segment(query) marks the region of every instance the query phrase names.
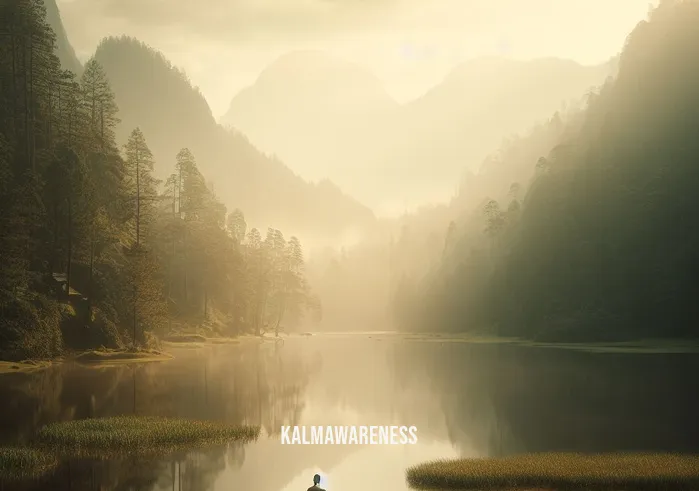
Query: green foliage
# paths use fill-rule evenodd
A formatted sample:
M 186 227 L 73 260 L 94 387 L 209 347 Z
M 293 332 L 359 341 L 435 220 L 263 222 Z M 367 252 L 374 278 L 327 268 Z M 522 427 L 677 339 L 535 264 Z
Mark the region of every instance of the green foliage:
M 99 309 L 95 309 L 94 316 L 94 320 L 89 330 L 89 339 L 88 346 L 94 347 L 97 346 L 102 346 L 113 349 L 123 349 L 125 345 L 123 341 L 122 336 L 116 324 L 105 314 Z
M 14 296 L 6 292 L 0 292 L 0 309 L 3 327 L 0 331 L 0 353 L 4 359 L 19 360 L 34 358 L 41 359 L 54 357 L 62 354 L 62 337 L 60 327 L 62 316 L 58 303 L 38 294 L 29 294 L 25 297 Z
M 299 240 L 293 237 L 287 242 L 281 232 L 270 228 L 264 241 L 257 229 L 252 229 L 246 236 L 247 226 L 243 212 L 237 209 L 227 214 L 226 209 L 207 185 L 192 152 L 185 148 L 176 155 L 175 171 L 167 180 L 158 219 L 155 244 L 160 262 L 160 269 L 166 276 L 166 291 L 172 307 L 177 307 L 177 320 L 192 325 L 192 313 L 199 313 L 200 328 L 219 326 L 218 335 L 233 335 L 250 330 L 260 335 L 267 326 L 278 333 L 285 320 L 292 326 L 299 323 L 309 309 L 306 302 L 309 292 L 305 279 L 303 251 Z
M 47 358 L 60 354 L 65 347 L 81 350 L 97 348 L 123 349 L 127 340 L 133 346 L 155 347 L 158 343 L 154 333 L 167 331 L 168 316 L 195 319 L 195 323 L 225 325 L 218 334 L 236 334 L 274 322 L 277 330 L 285 318 L 297 323 L 303 314 L 307 294 L 300 243 L 294 238 L 287 244 L 279 231 L 253 255 L 247 253 L 245 216 L 237 209 L 229 215 L 199 170 L 193 153 L 184 147 L 176 156 L 175 171 L 163 186 L 153 175 L 156 161 L 140 128 L 133 129 L 121 155 L 116 143 L 118 108 L 108 75 L 96 56 L 88 61 L 79 79 L 73 73 L 62 70 L 55 54 L 55 36 L 46 22 L 46 12 L 40 0 L 22 0 L 0 7 L 0 41 L 0 243 L 3 259 L 0 265 L 0 356 L 17 358 Z M 97 51 L 104 56 L 108 42 Z M 188 88 L 186 77 L 179 79 Z
M 226 228 L 233 239 L 239 244 L 244 240 L 247 232 L 247 225 L 245 221 L 245 218 L 241 210 L 235 209 L 227 216 Z
M 264 154 L 253 146 L 245 135 L 217 124 L 204 97 L 181 70 L 174 66 L 158 51 L 133 38 L 124 36 L 106 38 L 96 47 L 95 58 L 104 68 L 115 93 L 122 123 L 117 129 L 117 141 L 125 142 L 134 126 L 140 127 L 147 139 L 156 161 L 157 176 L 166 180 L 173 159 L 182 148 L 187 148 L 195 155 L 208 182 L 215 182 L 216 192 L 229 210 L 239 208 L 245 212 L 249 223 L 283 224 L 301 233 L 317 235 L 321 233 L 328 238 L 338 238 L 349 226 L 364 227 L 373 225 L 375 220 L 372 211 L 345 194 L 335 186 L 326 182 L 316 184 L 304 180 L 277 159 Z
M 618 76 L 590 95 L 585 111 L 569 120 L 559 121 L 558 142 L 550 151 L 529 160 L 534 177 L 520 202 L 518 186 L 502 189 L 497 200 L 489 200 L 483 209 L 484 233 L 474 234 L 477 218 L 463 218 L 468 225 L 453 253 L 442 261 L 441 270 L 421 284 L 424 313 L 412 327 L 436 324 L 459 330 L 473 330 L 489 326 L 501 335 L 556 341 L 608 341 L 657 337 L 696 337 L 699 311 L 696 307 L 699 233 L 688 222 L 698 204 L 693 184 L 699 180 L 699 143 L 693 131 L 699 124 L 699 3 L 695 0 L 663 2 L 631 33 L 620 59 Z M 506 213 L 501 203 L 509 203 Z

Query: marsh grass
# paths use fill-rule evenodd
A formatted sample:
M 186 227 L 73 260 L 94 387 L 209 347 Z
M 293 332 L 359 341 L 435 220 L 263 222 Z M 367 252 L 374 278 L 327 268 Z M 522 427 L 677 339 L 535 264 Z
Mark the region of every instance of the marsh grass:
M 502 458 L 446 460 L 423 463 L 407 470 L 406 478 L 410 487 L 416 489 L 457 489 L 502 490 L 509 489 L 602 490 L 606 491 L 619 490 L 682 490 L 699 489 L 699 456 L 687 456 L 668 454 L 580 454 L 550 453 L 546 454 L 531 454 Z
M 40 447 L 64 455 L 92 457 L 109 457 L 123 455 L 160 455 L 207 446 L 215 446 L 234 441 L 247 442 L 257 439 L 260 428 L 247 426 L 232 426 L 214 422 L 153 417 L 120 416 L 109 418 L 87 419 L 50 424 L 39 431 L 37 440 Z
M 58 465 L 58 461 L 54 455 L 35 449 L 19 447 L 0 447 L 0 481 L 7 480 L 16 480 L 39 477 L 47 473 Z

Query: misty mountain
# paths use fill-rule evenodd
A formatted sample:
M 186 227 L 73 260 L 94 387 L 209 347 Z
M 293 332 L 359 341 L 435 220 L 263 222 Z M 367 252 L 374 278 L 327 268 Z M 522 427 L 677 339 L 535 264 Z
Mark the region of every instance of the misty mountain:
M 117 141 L 123 144 L 132 128 L 141 127 L 156 160 L 156 174 L 162 178 L 170 174 L 174 167 L 176 154 L 183 147 L 188 147 L 194 154 L 205 176 L 229 209 L 238 208 L 244 210 L 248 223 L 263 230 L 270 226 L 283 228 L 302 237 L 335 240 L 348 230 L 362 228 L 373 222 L 373 213 L 327 180 L 316 183 L 305 182 L 279 160 L 268 156 L 258 150 L 238 131 L 224 128 L 217 124 L 206 101 L 198 89 L 192 86 L 185 73 L 173 66 L 163 55 L 137 40 L 126 37 L 105 39 L 96 50 L 95 58 L 104 68 L 115 93 L 121 122 L 117 129 Z
M 448 226 L 441 271 L 420 284 L 406 282 L 397 297 L 402 326 L 416 327 L 414 320 L 420 318 L 418 330 L 430 326 L 463 331 L 490 328 L 499 335 L 568 342 L 670 338 L 695 338 L 699 310 L 696 305 L 699 234 L 690 222 L 698 203 L 694 185 L 699 179 L 696 163 L 699 149 L 695 128 L 699 122 L 699 30 L 699 1 L 663 1 L 631 34 L 618 62 L 619 74 L 590 96 L 585 110 L 562 121 L 552 120 L 547 131 L 527 145 L 542 152 L 539 158 L 529 154 L 536 171 L 525 192 L 498 193 L 472 211 L 470 218 Z M 509 161 L 522 154 L 521 150 L 504 156 Z M 419 312 L 417 297 L 423 299 L 424 312 Z M 514 160 L 505 166 L 511 170 L 520 166 Z
M 506 139 L 529 128 L 534 124 L 549 119 L 554 112 L 579 99 L 594 86 L 601 84 L 613 71 L 612 65 L 584 66 L 572 61 L 552 58 L 527 61 L 517 61 L 498 58 L 481 58 L 460 65 L 439 85 L 420 98 L 403 107 L 396 123 L 404 122 L 393 141 L 394 152 L 384 161 L 386 166 L 392 165 L 396 172 L 400 169 L 399 163 L 417 169 L 413 176 L 415 187 L 423 185 L 428 177 L 435 176 L 435 192 L 447 192 L 451 189 L 444 186 L 466 170 L 477 171 L 483 160 Z M 418 167 L 417 162 L 431 162 L 429 166 Z M 401 137 L 401 133 L 411 135 L 407 138 Z
M 592 87 L 600 84 L 615 71 L 615 65 L 583 66 L 570 60 L 552 59 L 517 61 L 493 57 L 475 59 L 457 66 L 440 84 L 416 100 L 402 105 L 393 102 L 373 75 L 363 68 L 317 53 L 297 52 L 282 57 L 264 71 L 254 85 L 236 95 L 222 121 L 248 134 L 253 143 L 280 156 L 291 168 L 305 176 L 327 176 L 363 202 L 375 208 L 400 210 L 437 199 L 443 200 L 454 194 L 454 185 L 465 168 L 474 168 L 506 137 L 547 118 L 569 100 L 580 98 Z
M 55 0 L 43 0 L 46 7 L 47 20 L 56 35 L 56 54 L 60 61 L 63 68 L 78 74 L 82 72 L 82 66 L 75 53 L 74 49 L 70 43 L 61 19 L 60 13 Z
M 239 129 L 249 136 L 254 144 L 289 161 L 294 170 L 309 178 L 336 177 L 342 165 L 349 165 L 342 155 L 351 139 L 362 136 L 355 144 L 365 144 L 372 134 L 366 122 L 385 118 L 398 108 L 398 104 L 389 96 L 378 79 L 366 69 L 319 51 L 298 51 L 281 56 L 261 73 L 254 85 L 243 90 L 232 99 L 228 112 L 222 119 L 222 123 Z

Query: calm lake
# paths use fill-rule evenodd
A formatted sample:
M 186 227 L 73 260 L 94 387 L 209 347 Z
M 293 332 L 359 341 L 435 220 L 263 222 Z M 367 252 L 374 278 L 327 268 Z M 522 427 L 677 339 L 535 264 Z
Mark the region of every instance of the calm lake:
M 699 452 L 699 356 L 690 354 L 635 354 L 589 353 L 558 349 L 530 348 L 499 344 L 471 344 L 433 340 L 411 340 L 401 335 L 322 335 L 286 338 L 282 341 L 171 350 L 177 358 L 169 362 L 95 368 L 65 363 L 37 373 L 0 375 L 0 444 L 11 444 L 30 440 L 38 428 L 49 422 L 124 414 L 153 415 L 218 420 L 236 424 L 261 424 L 264 433 L 256 443 L 216 448 L 154 459 L 128 459 L 117 461 L 67 461 L 42 481 L 6 484 L 4 490 L 61 490 L 218 491 L 253 488 L 268 491 L 303 491 L 311 485 L 314 472 L 325 476 L 322 485 L 328 491 L 405 490 L 405 468 L 426 460 L 464 456 L 487 456 L 525 452 L 558 451 L 658 451 Z M 402 446 L 280 445 L 281 425 L 415 425 L 418 430 L 418 444 Z

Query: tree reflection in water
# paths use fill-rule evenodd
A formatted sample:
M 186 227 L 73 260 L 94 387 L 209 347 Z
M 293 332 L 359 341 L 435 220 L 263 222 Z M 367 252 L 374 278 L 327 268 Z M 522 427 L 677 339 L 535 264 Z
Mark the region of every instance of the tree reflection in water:
M 174 361 L 155 364 L 94 368 L 66 365 L 33 374 L 13 374 L 0 378 L 0 400 L 7 401 L 0 424 L 0 436 L 4 443 L 28 442 L 38 427 L 53 421 L 134 413 L 221 421 L 231 424 L 260 424 L 264 435 L 254 446 L 232 445 L 154 459 L 137 458 L 100 461 L 73 461 L 63 464 L 47 481 L 9 487 L 13 490 L 79 490 L 211 491 L 217 478 L 231 489 L 255 486 L 276 491 L 284 488 L 296 476 L 313 465 L 326 471 L 341 467 L 362 449 L 354 446 L 317 446 L 289 447 L 278 443 L 282 425 L 370 424 L 418 425 L 420 445 L 444 444 L 464 455 L 495 455 L 521 452 L 566 451 L 592 452 L 633 450 L 699 452 L 699 430 L 693 420 L 699 411 L 699 380 L 691 375 L 699 370 L 699 357 L 687 355 L 637 355 L 584 353 L 558 349 L 538 349 L 499 345 L 411 341 L 389 336 L 384 338 L 316 336 L 278 344 L 220 346 L 199 350 L 178 350 Z M 376 461 L 378 471 L 386 465 Z
M 279 435 L 282 425 L 295 424 L 301 413 L 304 387 L 308 382 L 308 367 L 299 354 L 264 343 L 245 347 L 220 346 L 199 350 L 180 350 L 175 361 L 134 366 L 89 367 L 67 364 L 32 374 L 14 374 L 0 380 L 0 399 L 9 402 L 0 425 L 0 433 L 3 443 L 29 442 L 38 428 L 50 422 L 125 414 L 151 415 L 221 421 L 230 424 L 259 424 L 267 435 Z M 137 457 L 101 460 L 72 460 L 64 462 L 53 475 L 40 481 L 12 484 L 12 490 L 151 490 L 156 489 L 184 491 L 209 490 L 218 474 L 227 467 L 241 468 L 245 460 L 245 445 L 233 443 L 226 446 L 156 458 Z
M 693 355 L 600 353 L 582 352 L 563 349 L 517 347 L 504 344 L 445 343 L 406 343 L 394 360 L 400 385 L 427 374 L 446 420 L 450 440 L 464 451 L 475 449 L 481 455 L 503 455 L 524 452 L 570 451 L 577 452 L 649 451 L 699 453 L 699 427 L 693 422 L 699 408 L 699 380 L 691 375 L 699 370 L 699 357 Z

